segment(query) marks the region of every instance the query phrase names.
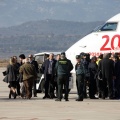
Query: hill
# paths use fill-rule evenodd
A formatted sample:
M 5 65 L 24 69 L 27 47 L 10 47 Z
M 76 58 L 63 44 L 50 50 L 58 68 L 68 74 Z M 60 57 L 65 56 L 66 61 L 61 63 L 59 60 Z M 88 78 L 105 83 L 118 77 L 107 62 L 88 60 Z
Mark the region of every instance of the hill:
M 35 21 L 27 22 L 17 26 L 14 26 L 6 28 L 0 28 L 0 57 L 4 58 L 13 55 L 18 55 L 21 53 L 29 54 L 31 53 L 35 53 L 43 51 L 64 51 L 77 41 L 82 37 L 92 31 L 95 27 L 99 25 L 104 22 L 90 22 L 86 23 L 82 22 L 61 21 L 62 20 L 52 20 L 46 19 L 48 20 Z

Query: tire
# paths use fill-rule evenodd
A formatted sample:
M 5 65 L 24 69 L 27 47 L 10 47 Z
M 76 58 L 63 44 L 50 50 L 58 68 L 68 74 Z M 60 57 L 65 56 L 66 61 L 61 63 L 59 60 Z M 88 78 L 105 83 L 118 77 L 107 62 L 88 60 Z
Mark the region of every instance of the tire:
M 41 80 L 40 89 L 42 93 L 45 93 L 45 80 L 43 79 Z

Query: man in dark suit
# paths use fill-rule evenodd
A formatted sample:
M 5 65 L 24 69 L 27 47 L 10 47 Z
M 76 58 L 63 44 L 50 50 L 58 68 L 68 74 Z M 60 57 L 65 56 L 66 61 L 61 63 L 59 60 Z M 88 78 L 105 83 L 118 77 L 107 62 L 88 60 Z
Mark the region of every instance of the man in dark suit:
M 54 54 L 52 53 L 48 56 L 50 57 L 46 60 L 45 61 L 42 66 L 43 71 L 44 71 L 45 85 L 45 97 L 44 95 L 43 99 L 48 98 L 54 98 L 55 97 L 54 92 L 54 85 L 55 73 L 55 69 L 54 71 L 55 67 L 56 61 L 54 58 Z
M 120 60 L 118 56 L 119 55 L 114 55 L 114 59 L 115 71 L 115 77 L 116 77 L 114 81 L 114 86 L 115 92 L 114 95 L 115 93 L 115 98 L 118 99 L 120 99 Z
M 29 55 L 28 59 L 29 57 L 29 62 L 34 65 L 35 69 L 37 73 L 39 72 L 38 69 L 38 65 L 37 61 L 35 61 L 32 54 L 30 55 Z M 34 97 L 37 97 L 36 84 L 36 80 L 34 80 L 33 83 L 33 91 Z
M 100 71 L 101 69 L 102 74 L 103 84 L 102 94 L 102 98 L 105 99 L 105 94 L 106 88 L 108 85 L 108 97 L 111 99 L 113 99 L 113 78 L 115 74 L 114 71 L 114 61 L 110 59 L 110 55 L 112 54 L 105 54 L 103 59 L 100 61 L 98 67 Z

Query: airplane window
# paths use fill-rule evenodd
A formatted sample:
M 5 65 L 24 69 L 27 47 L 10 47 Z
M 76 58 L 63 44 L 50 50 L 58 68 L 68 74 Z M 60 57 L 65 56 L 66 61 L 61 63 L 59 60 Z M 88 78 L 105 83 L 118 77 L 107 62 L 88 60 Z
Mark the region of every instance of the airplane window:
M 115 31 L 117 28 L 117 24 L 119 23 L 115 22 L 113 23 L 106 23 L 103 27 L 98 30 L 100 31 Z

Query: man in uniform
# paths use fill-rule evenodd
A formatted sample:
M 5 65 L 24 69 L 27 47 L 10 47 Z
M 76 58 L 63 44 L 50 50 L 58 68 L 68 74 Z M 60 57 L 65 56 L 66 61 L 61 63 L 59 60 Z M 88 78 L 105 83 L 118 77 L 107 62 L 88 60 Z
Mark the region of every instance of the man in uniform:
M 76 84 L 77 88 L 78 98 L 77 97 L 76 101 L 83 101 L 84 91 L 83 92 L 84 83 L 85 71 L 83 63 L 81 62 L 80 55 L 78 55 L 77 54 L 76 59 L 77 62 L 75 66 L 76 76 Z
M 26 98 L 29 99 L 32 97 L 32 90 L 33 82 L 37 77 L 37 75 L 34 65 L 30 64 L 28 58 L 27 58 L 24 60 L 25 62 L 20 68 L 19 72 L 22 74 L 23 74 L 23 83 L 25 87 L 26 94 Z
M 68 93 L 69 84 L 69 80 L 70 72 L 73 68 L 73 66 L 70 60 L 67 59 L 64 52 L 62 53 L 61 54 L 61 59 L 57 61 L 55 68 L 57 73 L 57 77 L 58 91 L 58 97 L 57 95 L 58 98 L 54 101 L 61 101 L 62 97 L 62 94 L 63 86 L 64 84 L 65 92 L 65 101 L 70 101 L 68 99 L 68 95 L 69 91 Z
M 39 72 L 38 69 L 38 65 L 37 61 L 34 60 L 33 55 L 29 55 L 29 62 L 34 65 L 35 69 L 37 73 Z M 37 97 L 36 84 L 36 80 L 34 80 L 33 85 L 33 89 L 34 87 L 33 91 L 34 97 Z
M 23 76 L 24 75 L 20 74 L 19 73 L 18 80 L 20 84 L 20 93 L 22 98 L 25 98 L 26 94 L 25 92 L 25 88 L 23 82 Z M 19 57 L 19 59 L 20 63 L 19 63 L 21 67 L 24 63 L 24 59 L 26 58 L 24 54 L 20 54 Z

